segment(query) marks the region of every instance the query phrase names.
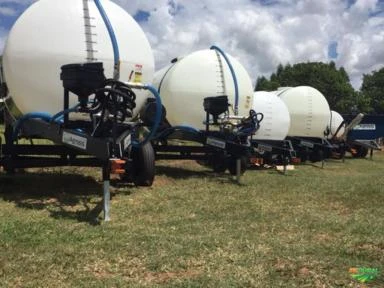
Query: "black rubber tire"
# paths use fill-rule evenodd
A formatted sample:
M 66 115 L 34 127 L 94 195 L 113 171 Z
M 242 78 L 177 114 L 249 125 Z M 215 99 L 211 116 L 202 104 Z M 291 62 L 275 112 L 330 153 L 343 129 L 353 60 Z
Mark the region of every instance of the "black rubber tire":
M 132 158 L 133 164 L 132 179 L 133 183 L 137 186 L 143 186 L 147 187 L 152 185 L 154 180 L 155 174 L 155 154 L 152 146 L 149 142 L 144 145 L 139 147 L 132 147 Z
M 299 151 L 298 153 L 300 160 L 301 163 L 306 163 L 304 162 L 308 161 L 308 153 L 305 151 Z
M 232 156 L 229 160 L 228 169 L 231 175 L 236 175 L 236 162 L 237 158 L 233 157 Z M 245 172 L 248 166 L 248 164 L 249 162 L 247 157 L 243 156 L 244 157 L 240 157 L 241 163 L 240 169 L 240 173 L 242 176 Z
M 368 155 L 369 149 L 365 147 L 361 146 L 360 146 L 358 147 L 357 148 L 357 157 L 360 158 L 364 158 Z
M 228 159 L 223 155 L 213 155 L 212 157 L 211 164 L 213 171 L 217 173 L 223 173 L 227 170 L 228 166 Z
M 319 162 L 323 160 L 324 160 L 324 152 L 321 150 L 317 150 L 319 151 L 314 151 L 310 154 L 309 158 L 312 163 Z

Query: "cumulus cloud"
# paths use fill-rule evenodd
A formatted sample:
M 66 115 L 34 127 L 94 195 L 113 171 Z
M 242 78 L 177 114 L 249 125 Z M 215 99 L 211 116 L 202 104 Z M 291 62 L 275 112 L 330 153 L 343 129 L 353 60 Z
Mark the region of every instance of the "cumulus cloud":
M 16 13 L 15 9 L 14 9 L 10 7 L 0 7 L 0 15 L 5 16 L 14 16 Z
M 16 20 L 17 16 L 21 14 L 29 5 L 38 0 L 0 0 L 0 54 L 2 54 L 7 36 L 11 25 Z
M 38 0 L 0 0 L 0 16 L 14 16 L 21 12 L 22 11 L 32 3 Z
M 186 54 L 198 49 L 206 48 L 213 44 L 217 44 L 242 62 L 254 80 L 259 76 L 268 75 L 275 70 L 278 64 L 312 61 L 335 61 L 338 66 L 344 66 L 349 74 L 356 89 L 360 86 L 362 74 L 367 73 L 384 65 L 384 54 L 381 49 L 384 45 L 384 29 L 383 4 L 377 0 L 336 1 L 332 0 L 278 0 L 274 1 L 222 0 L 219 5 L 213 1 L 204 0 L 198 1 L 176 0 L 170 1 L 162 0 L 154 2 L 150 0 L 126 1 L 115 1 L 124 7 L 133 15 L 140 10 L 149 12 L 150 16 L 147 21 L 141 24 L 149 38 L 154 50 L 158 69 L 176 56 Z M 329 54 L 329 45 L 337 45 L 337 56 L 334 60 Z M 183 7 L 174 14 L 174 7 Z
M 202 0 L 198 1 L 184 0 L 112 0 L 134 15 L 144 12 L 147 16 L 140 23 L 148 38 L 154 51 L 157 69 L 160 69 L 175 57 L 185 55 L 195 50 L 208 48 L 214 43 L 242 62 L 255 82 L 258 76 L 269 76 L 276 68 L 279 63 L 283 64 L 312 61 L 335 61 L 337 65 L 345 67 L 355 88 L 360 88 L 362 74 L 381 68 L 384 64 L 384 2 L 379 0 L 224 0 L 218 1 Z M 11 14 L 13 10 L 27 7 L 35 0 L 0 0 L 0 15 Z M 0 31 L 0 51 L 2 51 L 2 44 L 6 31 Z M 333 55 L 329 55 L 330 45 L 336 48 Z
M 33 2 L 38 1 L 36 0 L 0 0 L 0 4 L 1 6 L 8 5 L 16 5 L 14 4 L 21 5 L 28 5 L 32 3 Z

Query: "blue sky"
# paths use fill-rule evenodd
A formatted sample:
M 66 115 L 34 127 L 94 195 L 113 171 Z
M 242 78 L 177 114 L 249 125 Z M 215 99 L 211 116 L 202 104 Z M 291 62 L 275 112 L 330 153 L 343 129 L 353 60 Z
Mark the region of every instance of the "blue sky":
M 328 57 L 331 59 L 337 59 L 338 55 L 337 49 L 338 45 L 339 44 L 335 41 L 331 41 L 328 46 Z
M 113 0 L 133 16 L 139 23 L 146 34 L 154 51 L 157 68 L 161 68 L 173 58 L 200 49 L 208 48 L 215 43 L 243 63 L 254 81 L 261 75 L 269 76 L 276 68 L 279 63 L 283 64 L 312 61 L 334 62 L 339 66 L 343 66 L 349 74 L 355 88 L 359 88 L 362 75 L 384 67 L 384 0 L 222 0 L 218 1 L 206 0 L 193 1 L 189 0 Z M 34 0 L 0 0 L 0 54 L 3 48 L 9 30 L 18 17 Z
M 138 22 L 144 22 L 148 21 L 151 14 L 147 11 L 139 10 L 139 12 L 138 10 L 134 16 L 133 14 L 134 19 Z
M 1 9 L 0 11 L 2 11 L 0 21 L 0 27 L 1 27 L 6 30 L 9 30 L 12 26 L 16 20 L 23 12 L 26 8 L 28 6 L 22 3 L 18 3 L 13 1 L 0 1 L 0 5 Z

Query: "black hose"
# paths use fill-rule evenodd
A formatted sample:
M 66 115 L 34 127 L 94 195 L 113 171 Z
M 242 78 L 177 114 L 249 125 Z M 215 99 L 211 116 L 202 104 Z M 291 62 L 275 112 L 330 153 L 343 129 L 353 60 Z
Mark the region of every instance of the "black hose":
M 119 123 L 123 123 L 125 120 L 133 117 L 133 110 L 136 106 L 136 95 L 128 85 L 119 81 L 111 79 L 107 79 L 105 82 L 104 87 L 96 90 L 95 94 L 95 98 L 89 111 L 93 117 L 100 112 L 100 117 L 92 134 L 96 136 L 101 133 L 112 130 L 112 137 L 116 137 L 116 128 Z M 110 127 L 109 115 L 113 115 L 113 125 Z

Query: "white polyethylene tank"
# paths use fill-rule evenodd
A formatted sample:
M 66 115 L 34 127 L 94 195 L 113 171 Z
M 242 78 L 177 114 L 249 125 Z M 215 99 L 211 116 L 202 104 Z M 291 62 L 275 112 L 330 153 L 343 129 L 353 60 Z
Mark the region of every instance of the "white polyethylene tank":
M 203 106 L 203 99 L 206 97 L 228 95 L 229 104 L 235 105 L 235 94 L 234 83 L 228 66 L 223 57 L 214 50 L 200 50 L 181 58 L 176 62 L 169 66 L 162 69 L 155 73 L 154 85 L 158 88 L 164 105 L 167 111 L 167 119 L 173 126 L 178 125 L 188 125 L 200 129 L 204 128 L 203 122 L 206 116 Z M 249 116 L 249 112 L 253 94 L 253 88 L 251 80 L 244 67 L 235 59 L 227 54 L 235 72 L 238 81 L 239 95 L 239 103 L 238 107 L 240 116 Z
M 3 57 L 5 78 L 12 98 L 20 112 L 24 114 L 31 112 L 47 112 L 54 114 L 63 109 L 63 88 L 60 78 L 61 66 L 65 64 L 89 62 L 104 62 L 104 73 L 107 78 L 113 78 L 113 49 L 108 32 L 94 1 L 72 0 L 40 0 L 31 5 L 19 18 L 10 32 L 6 44 Z M 148 41 L 142 30 L 132 17 L 121 8 L 109 0 L 101 1 L 115 32 L 120 52 L 121 65 L 120 70 L 120 81 L 128 81 L 132 77 L 131 81 L 144 82 L 152 82 L 154 71 L 154 60 L 152 51 Z M 137 96 L 135 113 L 144 103 L 148 94 L 144 91 L 135 91 Z M 71 99 L 71 106 L 78 101 L 74 95 Z
M 260 122 L 260 127 L 253 138 L 260 140 L 284 140 L 288 133 L 290 126 L 290 117 L 288 109 L 284 103 L 275 93 L 271 92 L 261 91 L 256 91 L 253 96 L 253 102 L 252 109 L 259 113 L 263 113 L 264 117 L 261 123 Z
M 323 95 L 319 91 L 312 87 L 306 86 L 300 86 L 278 91 L 277 90 L 277 95 L 281 98 L 286 105 L 290 113 L 291 123 L 288 136 L 304 137 L 323 138 L 325 137 L 325 132 L 329 122 L 330 116 L 330 109 L 327 101 Z
M 344 133 L 345 129 L 345 125 L 342 126 L 338 132 L 337 131 L 337 130 L 344 121 L 343 117 L 337 112 L 332 110 L 330 120 L 328 126 L 330 133 L 328 136 L 329 139 L 335 136 L 336 137 L 341 137 Z M 335 135 L 336 131 L 338 133 Z

